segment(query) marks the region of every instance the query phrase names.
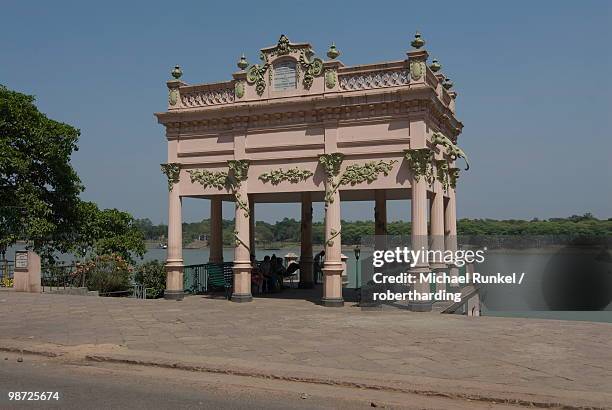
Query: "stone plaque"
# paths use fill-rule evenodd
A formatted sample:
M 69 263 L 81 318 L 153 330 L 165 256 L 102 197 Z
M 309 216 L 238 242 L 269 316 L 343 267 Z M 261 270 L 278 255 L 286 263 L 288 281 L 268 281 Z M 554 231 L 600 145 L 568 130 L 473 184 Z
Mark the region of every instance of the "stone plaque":
M 28 266 L 28 255 L 27 251 L 17 251 L 15 255 L 15 268 L 27 268 Z
M 274 89 L 277 91 L 292 89 L 296 89 L 296 63 L 293 61 L 285 61 L 279 63 L 274 66 L 274 72 L 273 76 L 274 82 Z

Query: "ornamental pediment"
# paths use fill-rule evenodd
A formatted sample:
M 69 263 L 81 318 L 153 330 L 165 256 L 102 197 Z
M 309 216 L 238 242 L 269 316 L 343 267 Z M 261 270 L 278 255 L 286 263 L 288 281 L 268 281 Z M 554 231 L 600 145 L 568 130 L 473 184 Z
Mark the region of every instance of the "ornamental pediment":
M 247 86 L 253 87 L 257 95 L 261 96 L 268 91 L 268 93 L 289 92 L 293 90 L 310 90 L 316 78 L 322 76 L 324 71 L 324 64 L 322 59 L 316 56 L 309 43 L 291 43 L 287 36 L 281 35 L 276 46 L 269 47 L 261 49 L 259 63 L 250 65 L 244 60 L 240 61 L 239 68 L 245 69 Z
M 325 54 L 327 58 L 317 55 L 310 43 L 292 43 L 286 35 L 281 35 L 276 44 L 259 50 L 254 63 L 243 54 L 237 63 L 239 70 L 232 73 L 232 80 L 213 83 L 189 85 L 182 80 L 183 70 L 177 65 L 171 72 L 173 79 L 167 81 L 168 91 L 168 115 L 172 112 L 203 110 L 199 115 L 209 118 L 220 117 L 240 117 L 247 109 L 262 112 L 270 109 L 275 103 L 282 103 L 286 112 L 289 104 L 320 103 L 345 105 L 332 110 L 335 117 L 341 115 L 347 119 L 364 110 L 360 103 L 353 107 L 347 105 L 349 101 L 359 101 L 367 94 L 369 114 L 388 112 L 390 101 L 396 113 L 420 100 L 432 101 L 444 117 L 441 121 L 453 130 L 460 126 L 454 115 L 456 93 L 451 90 L 453 83 L 441 71 L 441 64 L 435 59 L 427 66 L 428 52 L 423 48 L 424 41 L 418 32 L 412 42 L 413 50 L 407 52 L 405 59 L 347 67 L 338 60 L 340 53 L 333 42 Z M 287 111 L 288 119 L 305 118 L 303 105 L 297 111 L 297 116 Z M 237 112 L 232 112 L 229 108 L 235 108 Z M 375 105 L 381 103 L 380 109 Z M 326 116 L 332 115 L 329 111 Z

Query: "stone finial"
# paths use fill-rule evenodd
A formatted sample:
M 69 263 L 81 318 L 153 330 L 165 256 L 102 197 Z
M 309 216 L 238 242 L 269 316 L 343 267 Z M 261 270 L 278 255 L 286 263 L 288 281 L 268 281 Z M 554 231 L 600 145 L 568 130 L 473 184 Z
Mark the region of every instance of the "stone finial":
M 243 53 L 240 59 L 237 64 L 237 65 L 240 70 L 244 70 L 248 67 L 249 63 Z
M 334 43 L 332 42 L 327 52 L 327 55 L 332 61 L 340 55 L 339 49 L 338 51 Z
M 417 31 L 414 36 L 414 38 L 411 44 L 415 49 L 419 49 L 425 45 L 425 41 L 422 38 L 420 32 Z
M 448 90 L 452 88 L 454 84 L 450 79 L 451 78 L 447 78 L 449 77 L 445 78 L 443 84 L 442 84 L 445 89 Z
M 176 65 L 172 71 L 171 72 L 172 77 L 177 80 L 181 77 L 183 73 L 179 65 Z
M 433 59 L 432 62 L 429 67 L 435 73 L 439 71 L 442 67 L 440 63 L 439 63 L 437 59 Z

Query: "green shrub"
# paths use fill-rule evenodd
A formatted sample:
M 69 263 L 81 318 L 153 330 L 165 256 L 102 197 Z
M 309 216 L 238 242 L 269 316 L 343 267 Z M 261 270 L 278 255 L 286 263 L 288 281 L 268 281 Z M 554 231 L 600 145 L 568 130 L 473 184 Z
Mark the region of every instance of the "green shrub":
M 109 255 L 99 255 L 77 267 L 77 273 L 84 274 L 86 286 L 90 290 L 96 290 L 103 294 L 113 292 L 125 291 L 131 289 L 130 278 L 132 269 L 126 261 L 119 255 L 115 254 Z
M 153 260 L 142 264 L 137 268 L 134 277 L 135 282 L 142 285 L 146 288 L 147 298 L 157 298 L 162 297 L 166 286 L 166 271 L 163 263 L 157 260 Z

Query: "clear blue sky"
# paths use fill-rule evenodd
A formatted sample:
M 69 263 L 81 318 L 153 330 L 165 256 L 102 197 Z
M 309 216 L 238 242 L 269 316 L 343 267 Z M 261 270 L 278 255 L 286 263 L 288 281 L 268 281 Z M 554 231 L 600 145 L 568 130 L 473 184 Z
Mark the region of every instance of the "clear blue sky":
M 525 218 L 566 216 L 590 211 L 599 217 L 612 217 L 612 1 L 409 2 L 405 1 L 211 2 L 194 1 L 38 2 L 3 0 L 0 9 L 0 82 L 10 88 L 37 96 L 39 108 L 51 117 L 81 128 L 80 151 L 74 155 L 74 164 L 86 187 L 83 197 L 105 207 L 116 207 L 156 222 L 166 221 L 167 187 L 158 165 L 166 159 L 165 133 L 152 114 L 165 109 L 167 98 L 166 82 L 172 65 L 181 64 L 187 83 L 210 82 L 228 80 L 242 51 L 254 62 L 260 48 L 274 44 L 282 32 L 295 42 L 310 42 L 322 56 L 332 40 L 342 52 L 341 60 L 348 65 L 403 59 L 416 28 L 423 33 L 430 56 L 438 58 L 458 90 L 458 116 L 466 126 L 459 142 L 470 157 L 473 169 L 462 174 L 458 188 L 459 217 Z M 257 206 L 257 219 L 272 221 L 286 216 L 299 218 L 299 204 Z M 343 219 L 372 219 L 372 203 L 343 203 Z M 184 215 L 186 222 L 208 217 L 208 201 L 186 200 Z M 389 218 L 409 220 L 409 202 L 399 201 L 390 204 Z M 229 203 L 224 215 L 232 217 Z M 315 217 L 321 217 L 321 207 L 317 207 Z

